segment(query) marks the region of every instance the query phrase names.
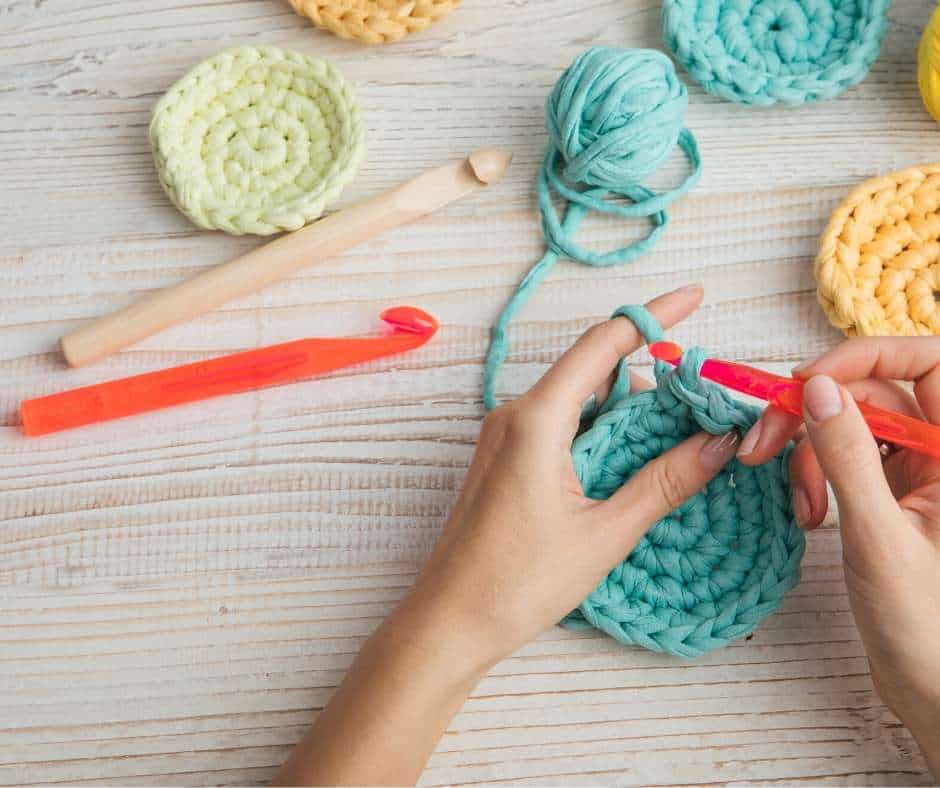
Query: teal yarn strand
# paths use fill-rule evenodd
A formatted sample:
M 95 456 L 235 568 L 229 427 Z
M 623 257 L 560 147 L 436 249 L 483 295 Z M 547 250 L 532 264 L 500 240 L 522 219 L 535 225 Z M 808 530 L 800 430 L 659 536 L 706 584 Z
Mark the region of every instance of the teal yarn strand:
M 779 608 L 786 593 L 798 583 L 805 539 L 793 516 L 789 483 L 789 448 L 763 465 L 751 468 L 733 460 L 699 493 L 657 523 L 562 624 L 573 629 L 596 628 L 625 643 L 690 659 L 750 634 L 761 620 Z M 605 500 L 644 465 L 700 429 L 715 434 L 748 429 L 760 415 L 757 408 L 730 397 L 725 390 L 701 379 L 699 372 L 706 355 L 700 347 L 687 350 L 678 368 L 656 363 L 656 388 L 630 393 L 627 361 L 621 362 L 613 390 L 588 430 L 575 439 L 572 449 L 575 470 L 587 497 Z M 662 328 L 643 306 L 628 306 L 613 313 L 631 319 L 648 342 L 662 338 Z
M 864 78 L 879 54 L 881 41 L 886 28 L 890 0 L 664 0 L 662 17 L 665 42 L 685 69 L 706 91 L 725 99 L 746 104 L 766 106 L 780 102 L 793 105 L 833 98 Z
M 547 102 L 546 120 L 550 141 L 536 184 L 547 251 L 525 276 L 494 325 L 484 373 L 484 403 L 488 409 L 495 406 L 495 380 L 508 351 L 507 329 L 514 317 L 562 256 L 594 267 L 627 263 L 652 248 L 668 224 L 667 206 L 693 186 L 701 169 L 695 138 L 682 122 L 689 98 L 669 59 L 659 51 L 588 49 L 561 75 Z M 733 461 L 701 492 L 654 525 L 633 550 L 562 623 L 571 628 L 597 628 L 624 643 L 684 657 L 695 657 L 750 633 L 761 620 L 779 607 L 785 594 L 798 582 L 804 539 L 791 510 L 787 450 L 760 467 L 750 468 Z M 627 362 L 621 361 L 613 388 L 601 408 L 591 405 L 582 416 L 589 426 L 572 445 L 574 467 L 587 497 L 607 498 L 646 463 L 701 429 L 716 434 L 749 428 L 759 416 L 756 408 L 731 398 L 724 390 L 700 379 L 704 351 L 692 348 L 677 369 L 657 363 L 655 389 L 632 393 Z M 585 249 L 573 240 L 582 220 L 591 211 L 650 220 L 651 230 L 644 239 L 602 254 Z M 678 145 L 691 163 L 691 173 L 677 188 L 658 194 L 642 184 Z M 662 328 L 645 308 L 632 306 L 614 313 L 632 320 L 648 342 L 662 338 Z M 568 204 L 562 217 L 554 208 L 553 195 Z M 627 198 L 625 203 L 608 201 L 610 195 Z
M 657 50 L 592 48 L 581 54 L 559 78 L 546 103 L 546 126 L 551 139 L 537 179 L 538 202 L 547 251 L 522 280 L 494 326 L 484 371 L 484 403 L 488 410 L 496 405 L 495 380 L 508 352 L 507 326 L 562 256 L 590 266 L 615 266 L 636 259 L 654 246 L 668 225 L 667 206 L 693 187 L 701 172 L 700 156 L 694 135 L 682 125 L 689 98 L 669 58 Z M 646 218 L 652 226 L 646 238 L 601 254 L 578 245 L 573 238 L 585 215 L 593 210 L 627 219 Z M 658 170 L 677 145 L 687 155 L 692 172 L 675 188 L 657 194 L 642 182 Z M 568 205 L 562 219 L 553 204 L 553 193 Z M 626 198 L 626 203 L 607 200 L 611 195 Z

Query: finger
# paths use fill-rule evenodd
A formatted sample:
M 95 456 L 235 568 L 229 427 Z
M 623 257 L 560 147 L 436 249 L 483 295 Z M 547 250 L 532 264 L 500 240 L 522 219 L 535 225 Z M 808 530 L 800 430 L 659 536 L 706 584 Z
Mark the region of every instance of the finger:
M 838 500 L 844 549 L 859 555 L 871 554 L 872 549 L 883 553 L 889 548 L 892 537 L 886 526 L 900 515 L 900 510 L 885 479 L 877 446 L 851 395 L 830 377 L 818 374 L 806 382 L 803 393 L 804 416 L 808 435 L 813 445 L 817 459 Z
M 914 394 L 926 418 L 933 423 L 940 423 L 940 337 L 866 337 L 848 340 L 814 361 L 794 368 L 794 375 L 807 379 L 815 375 L 826 375 L 844 383 L 868 378 L 915 381 Z
M 907 391 L 897 384 L 889 381 L 870 378 L 847 383 L 845 387 L 851 394 L 856 402 L 864 402 L 880 408 L 900 413 L 914 418 L 923 419 L 923 414 L 914 397 Z
M 639 348 L 645 342 L 633 323 L 624 318 L 616 318 L 593 326 L 552 366 L 530 391 L 530 397 L 541 401 L 556 412 L 577 413 L 586 399 L 598 388 L 602 386 L 620 359 Z M 701 302 L 704 293 L 700 286 L 689 286 L 653 299 L 646 306 L 663 328 L 669 328 L 691 314 Z
M 600 387 L 597 388 L 592 394 L 596 406 L 599 407 L 604 404 L 612 389 L 616 376 L 616 372 L 612 372 Z M 655 386 L 651 381 L 631 371 L 630 374 L 630 391 L 634 392 L 639 391 L 647 390 Z
M 740 461 L 747 465 L 757 465 L 767 461 L 781 451 L 789 440 L 793 439 L 803 423 L 802 417 L 789 414 L 770 405 L 742 439 L 738 454 Z M 852 382 L 846 386 L 857 401 L 864 401 L 881 408 L 890 410 L 917 418 L 924 418 L 913 397 L 894 383 L 872 379 Z
M 650 527 L 699 491 L 733 458 L 739 439 L 735 431 L 721 435 L 702 433 L 692 436 L 645 465 L 610 498 L 595 507 L 596 516 L 604 529 L 608 529 L 616 550 L 628 551 Z
M 763 463 L 780 452 L 784 447 L 796 434 L 802 425 L 802 417 L 789 414 L 770 405 L 742 439 L 737 456 L 744 465 L 755 465 Z
M 790 456 L 790 470 L 791 492 L 795 517 L 799 526 L 805 530 L 813 530 L 822 523 L 828 510 L 828 494 L 826 478 L 820 466 L 812 444 L 807 438 L 798 442 Z

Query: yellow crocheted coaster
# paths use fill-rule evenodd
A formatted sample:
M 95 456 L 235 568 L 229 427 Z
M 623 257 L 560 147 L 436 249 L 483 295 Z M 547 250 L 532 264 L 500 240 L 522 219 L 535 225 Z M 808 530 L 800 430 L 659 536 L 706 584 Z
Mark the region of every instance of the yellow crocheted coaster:
M 940 161 L 871 179 L 854 189 L 833 214 L 821 238 L 814 268 L 819 300 L 831 323 L 848 335 L 940 335 L 940 310 L 936 297 L 940 285 Z
M 299 228 L 320 216 L 327 205 L 335 201 L 355 173 L 364 151 L 364 135 L 357 106 L 343 77 L 327 62 L 272 46 L 231 48 L 201 63 L 171 87 L 154 108 L 149 134 L 158 176 L 172 202 L 198 226 L 238 234 L 266 235 Z
M 377 44 L 396 41 L 409 34 L 423 30 L 455 8 L 460 0 L 288 0 L 298 14 L 308 17 L 318 26 L 327 30 L 344 39 L 352 39 L 371 44 Z

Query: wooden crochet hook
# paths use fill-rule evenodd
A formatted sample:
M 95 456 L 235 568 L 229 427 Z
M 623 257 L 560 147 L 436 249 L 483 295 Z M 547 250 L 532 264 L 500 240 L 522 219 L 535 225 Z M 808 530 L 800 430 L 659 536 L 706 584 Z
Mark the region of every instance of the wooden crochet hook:
M 412 222 L 497 181 L 509 166 L 513 154 L 497 148 L 481 148 L 460 161 L 430 170 L 387 191 L 323 218 L 306 227 L 281 237 L 229 262 L 212 268 L 168 289 L 146 296 L 130 306 L 92 322 L 61 338 L 62 351 L 68 364 L 77 367 L 96 361 L 175 324 L 202 314 L 240 296 L 255 292 L 305 267 L 321 261 L 393 228 Z

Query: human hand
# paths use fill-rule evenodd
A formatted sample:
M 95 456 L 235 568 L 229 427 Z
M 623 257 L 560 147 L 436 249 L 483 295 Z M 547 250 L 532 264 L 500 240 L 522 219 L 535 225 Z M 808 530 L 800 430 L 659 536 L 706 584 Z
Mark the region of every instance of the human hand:
M 465 643 L 487 667 L 555 624 L 582 601 L 617 563 L 629 553 L 646 530 L 706 484 L 733 457 L 739 436 L 697 434 L 645 466 L 608 501 L 586 499 L 572 463 L 571 445 L 578 429 L 582 404 L 593 392 L 601 402 L 606 397 L 617 362 L 644 343 L 631 321 L 618 317 L 593 327 L 522 397 L 488 414 L 463 490 L 438 543 L 404 607 L 433 605 L 445 611 L 437 619 L 458 623 L 453 627 L 473 634 Z M 694 286 L 659 297 L 647 305 L 663 326 L 671 326 L 691 313 L 701 301 L 702 289 Z M 634 377 L 634 389 L 652 385 Z
M 940 777 L 940 461 L 908 450 L 897 450 L 884 460 L 853 398 L 940 425 L 940 337 L 851 339 L 816 360 L 793 371 L 806 381 L 804 389 L 805 437 L 791 454 L 791 479 L 797 520 L 808 530 L 820 525 L 827 511 L 827 478 L 838 500 L 846 584 L 852 609 L 870 663 L 873 681 L 879 696 L 915 735 L 934 773 Z M 757 464 L 776 454 L 800 429 L 801 420 L 770 407 L 742 441 L 738 456 L 745 464 Z M 893 380 L 915 381 L 913 396 Z

